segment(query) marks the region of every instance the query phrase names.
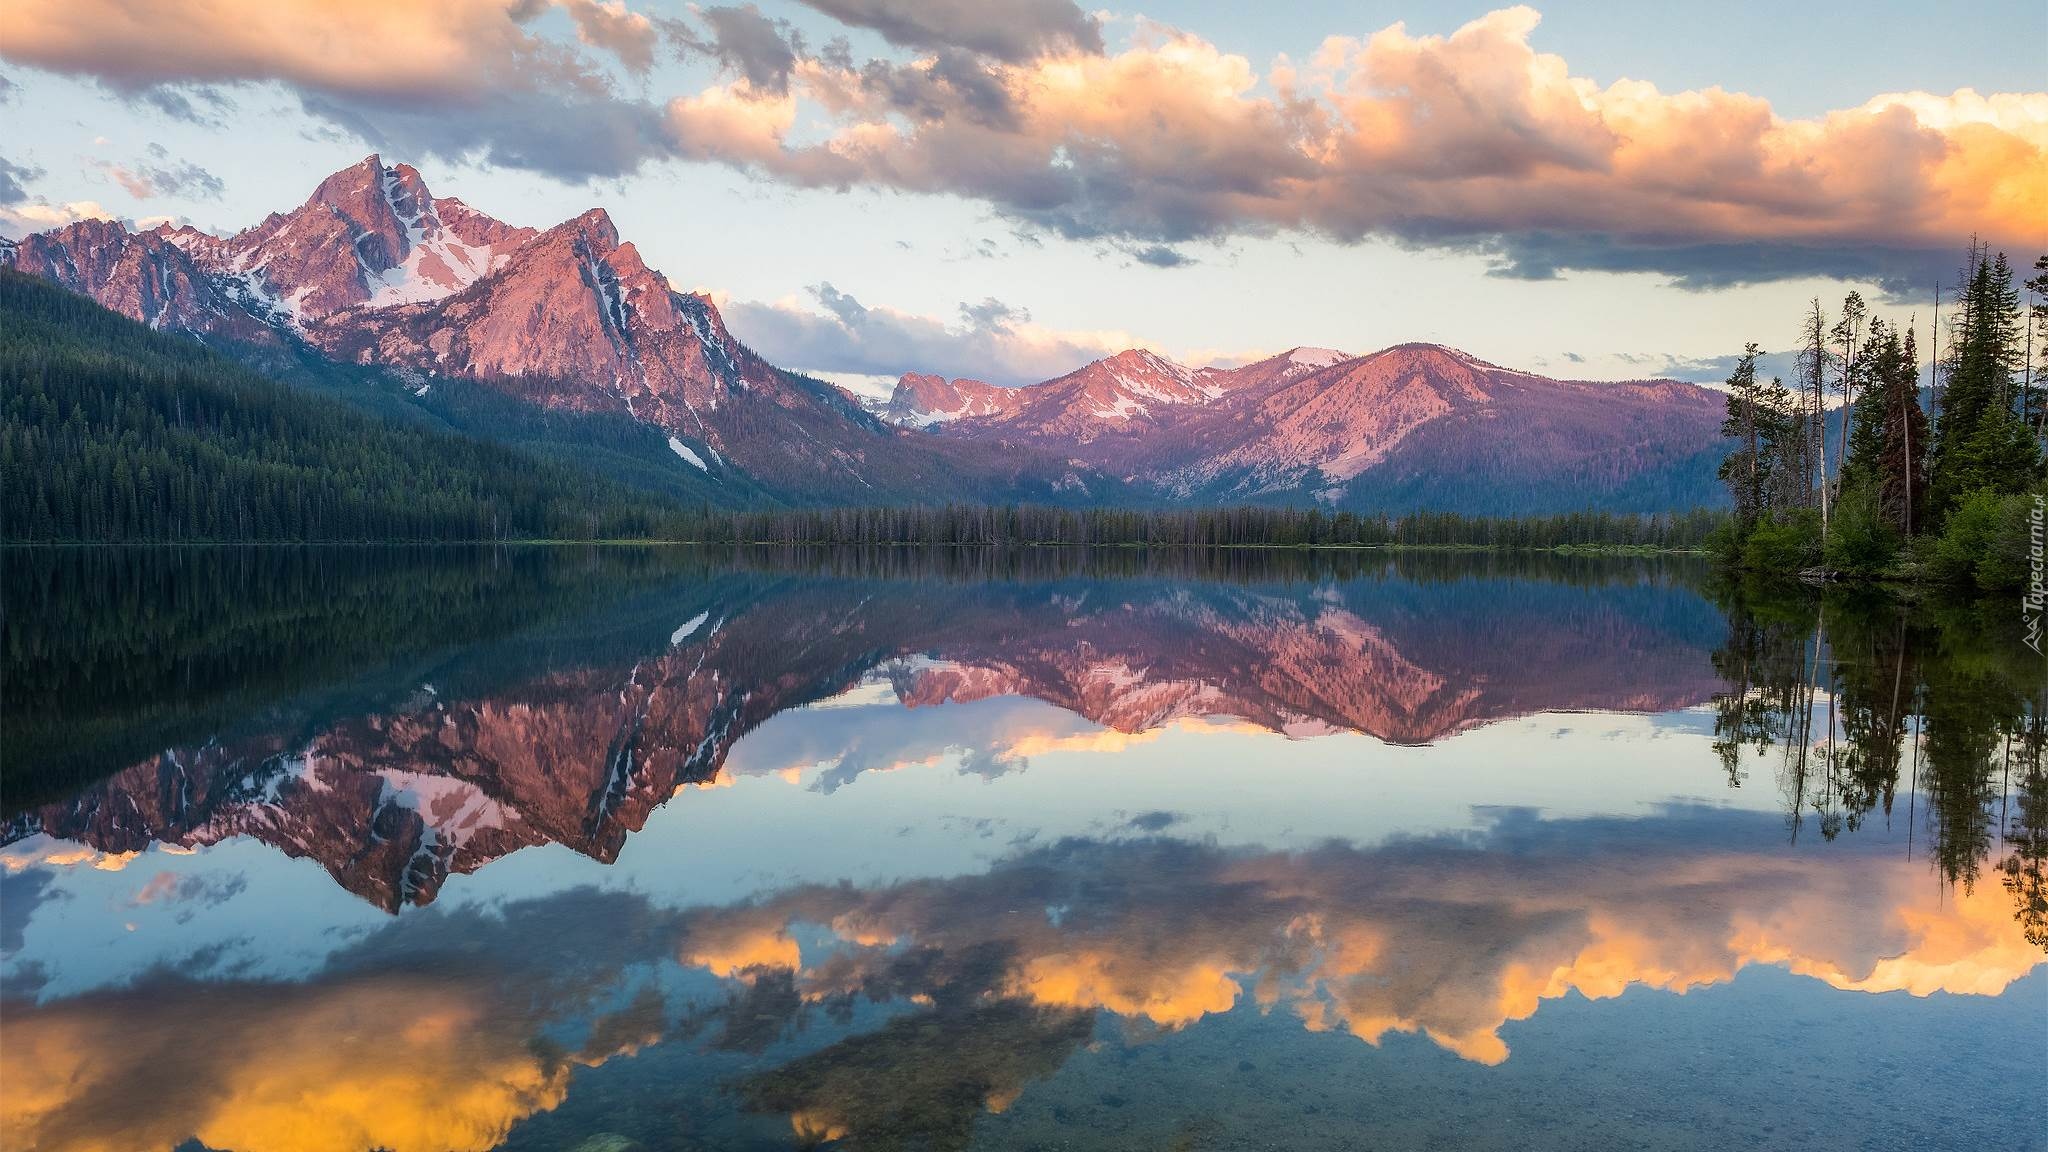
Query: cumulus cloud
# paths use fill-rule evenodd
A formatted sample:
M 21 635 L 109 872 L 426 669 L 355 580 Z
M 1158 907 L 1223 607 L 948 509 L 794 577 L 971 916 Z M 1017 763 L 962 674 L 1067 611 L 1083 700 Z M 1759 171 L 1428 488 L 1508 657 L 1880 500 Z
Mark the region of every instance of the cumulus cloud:
M 810 372 L 893 376 L 912 371 L 971 377 L 999 384 L 1024 384 L 1058 376 L 1086 362 L 1140 344 L 1134 336 L 1120 331 L 1076 332 L 1051 329 L 1033 322 L 1028 311 L 994 299 L 962 303 L 955 318 L 931 316 L 866 305 L 827 282 L 811 287 L 809 299 L 786 299 L 772 303 L 732 302 L 722 309 L 731 330 L 772 361 Z
M 9 1087 L 0 1116 L 23 1146 L 69 1150 L 170 1147 L 191 1141 L 213 1147 L 283 1147 L 329 1152 L 363 1148 L 485 1150 L 499 1146 L 515 1123 L 562 1103 L 575 1065 L 595 1066 L 657 1040 L 662 1021 L 644 991 L 620 1011 L 590 1018 L 587 1041 L 572 1053 L 544 1044 L 534 1005 L 581 1016 L 600 990 L 613 990 L 626 963 L 654 962 L 653 945 L 670 942 L 675 930 L 642 901 L 614 900 L 585 893 L 513 905 L 501 916 L 429 917 L 371 935 L 301 982 L 197 980 L 164 971 L 148 973 L 133 985 L 40 1004 L 10 1005 L 8 1044 L 0 1053 L 0 1071 Z M 565 928 L 564 916 L 594 937 L 626 936 L 537 962 L 509 942 Z M 138 895 L 138 904 L 184 897 L 185 884 L 161 875 Z M 624 920 L 584 919 L 578 901 L 614 916 L 630 915 L 648 932 L 608 933 Z M 464 955 L 459 932 L 500 941 L 487 961 Z
M 275 81 L 294 89 L 308 113 L 333 122 L 377 145 L 541 171 L 567 179 L 619 175 L 668 150 L 653 106 L 620 95 L 602 62 L 531 27 L 546 1 L 454 0 L 432 4 L 384 3 L 348 6 L 268 0 L 225 0 L 172 14 L 139 0 L 23 0 L 11 10 L 11 30 L 0 51 L 11 62 L 89 78 L 177 115 L 191 110 L 190 87 Z M 630 70 L 650 60 L 655 34 L 651 22 L 614 1 L 562 0 L 582 43 L 614 55 Z
M 1069 0 L 1014 0 L 998 7 L 974 0 L 800 0 L 808 6 L 848 25 L 872 29 L 897 46 L 927 49 L 960 48 L 1010 61 L 1021 61 L 1048 54 L 1099 53 L 1104 49 L 1099 20 Z
M 571 17 L 581 42 L 611 52 L 631 71 L 644 74 L 652 67 L 658 35 L 654 23 L 647 16 L 630 11 L 618 0 L 563 0 L 563 6 Z
M 54 203 L 38 196 L 8 204 L 0 204 L 0 236 L 14 238 L 59 227 L 83 219 L 120 220 L 119 215 L 95 201 L 83 200 Z
M 524 168 L 572 180 L 628 173 L 654 157 L 721 163 L 796 187 L 886 189 L 980 200 L 1028 231 L 1097 241 L 1147 265 L 1185 263 L 1188 243 L 1283 233 L 1485 253 L 1500 276 L 1543 279 L 1579 270 L 1657 273 L 1695 289 L 1810 275 L 1918 284 L 1948 269 L 1958 240 L 1974 234 L 2016 252 L 2039 245 L 2048 211 L 2048 93 L 1894 93 L 1807 119 L 1782 118 L 1764 99 L 1714 88 L 1670 93 L 1630 78 L 1600 85 L 1534 45 L 1540 16 L 1527 6 L 1492 11 L 1445 35 L 1418 35 L 1399 23 L 1364 38 L 1330 37 L 1300 61 L 1283 56 L 1264 69 L 1198 36 L 1142 21 L 1123 51 L 1105 51 L 1099 21 L 1067 0 L 1028 0 L 994 11 L 966 0 L 804 0 L 829 18 L 875 32 L 914 56 L 858 61 L 843 37 L 810 54 L 793 28 L 746 5 L 703 8 L 685 19 L 639 13 L 620 0 L 473 0 L 338 8 L 305 0 L 221 0 L 171 21 L 140 0 L 22 0 L 0 55 L 19 64 L 97 78 L 117 90 L 198 115 L 192 94 L 242 82 L 278 81 L 295 89 L 307 111 L 384 149 Z M 659 38 L 718 61 L 726 74 L 716 85 L 657 104 L 619 91 L 613 65 L 647 74 Z M 541 13 L 562 8 L 576 40 L 551 38 Z
M 1239 853 L 1151 836 L 1096 844 L 1076 840 L 1024 852 L 982 874 L 865 891 L 845 886 L 802 888 L 697 919 L 691 933 L 715 941 L 778 942 L 798 924 L 828 925 L 844 947 L 837 963 L 813 963 L 796 974 L 807 1001 L 847 988 L 877 988 L 900 956 L 921 952 L 1001 959 L 990 988 L 1047 1007 L 1104 1010 L 1176 1029 L 1247 1002 L 1293 1015 L 1311 1031 L 1344 1031 L 1375 1045 L 1392 1033 L 1418 1033 L 1464 1059 L 1495 1065 L 1510 1057 L 1501 1029 L 1572 993 L 1598 1001 L 1639 986 L 1677 992 L 1726 982 L 1750 966 L 1774 965 L 1845 991 L 1996 995 L 2040 966 L 2041 955 L 2010 926 L 2010 899 L 1988 886 L 1957 892 L 1930 908 L 1924 865 L 1877 854 L 1790 857 L 1767 841 L 1762 817 L 1697 810 L 1671 812 L 1634 829 L 1599 820 L 1549 822 L 1512 812 L 1479 841 L 1423 840 L 1367 850 L 1337 843 L 1301 853 Z M 1613 869 L 1611 851 L 1624 841 L 1638 867 Z M 1017 907 L 1065 909 L 1061 918 L 1015 916 Z M 771 948 L 757 943 L 742 953 L 772 966 Z M 928 957 L 914 972 L 945 971 Z M 1737 837 L 1740 848 L 1705 837 Z
M 1809 120 L 1782 119 L 1762 99 L 1713 89 L 1668 94 L 1631 79 L 1601 87 L 1531 45 L 1538 14 L 1517 7 L 1488 14 L 1445 36 L 1414 36 L 1398 23 L 1362 41 L 1331 37 L 1305 65 L 1283 59 L 1266 75 L 1199 37 L 1151 26 L 1134 47 L 1113 56 L 1079 52 L 952 69 L 939 54 L 913 65 L 851 68 L 824 56 L 798 66 L 796 85 L 831 116 L 831 131 L 792 138 L 793 107 L 733 113 L 733 91 L 713 89 L 671 103 L 670 123 L 684 152 L 810 187 L 874 186 L 980 198 L 1021 222 L 1066 236 L 1116 239 L 1149 263 L 1172 263 L 1184 241 L 1301 231 L 1348 243 L 1373 238 L 1490 253 L 1501 275 L 1544 278 L 1572 269 L 1665 272 L 1692 288 L 1819 274 L 1900 281 L 1947 262 L 1957 238 L 1975 233 L 2021 248 L 2036 241 L 2048 209 L 2048 94 L 1893 94 Z

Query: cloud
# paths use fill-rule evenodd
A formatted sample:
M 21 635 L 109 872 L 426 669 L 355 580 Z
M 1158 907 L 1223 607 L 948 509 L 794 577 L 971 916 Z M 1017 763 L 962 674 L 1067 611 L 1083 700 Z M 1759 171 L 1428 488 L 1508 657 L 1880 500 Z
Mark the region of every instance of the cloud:
M 1136 337 L 1119 331 L 1073 332 L 1050 329 L 1032 322 L 1028 311 L 991 298 L 977 303 L 962 302 L 956 318 L 935 317 L 864 304 L 827 282 L 813 286 L 808 300 L 786 299 L 772 303 L 732 302 L 722 309 L 731 330 L 772 361 L 810 372 L 893 376 L 912 371 L 976 378 L 999 384 L 1023 384 L 1058 376 L 1094 359 L 1140 344 Z
M 643 74 L 651 69 L 658 35 L 654 24 L 647 16 L 629 11 L 619 0 L 560 0 L 576 27 L 578 38 L 582 43 L 611 52 L 632 72 Z
M 790 77 L 802 51 L 802 36 L 786 21 L 769 19 L 752 3 L 736 6 L 713 6 L 696 13 L 709 29 L 709 37 L 698 34 L 685 21 L 664 21 L 664 31 L 682 50 L 702 54 L 718 61 L 722 67 L 738 75 L 753 90 L 778 96 L 787 95 Z
M 8 955 L 20 951 L 24 943 L 26 929 L 37 907 L 46 900 L 67 898 L 64 893 L 52 889 L 53 873 L 45 869 L 25 869 L 18 871 L 0 871 L 0 927 L 0 955 Z
M 1576 270 L 1656 272 L 1694 289 L 1811 275 L 1882 280 L 1896 288 L 1948 263 L 1958 238 L 1975 233 L 2020 250 L 2037 243 L 2048 211 L 2048 94 L 1897 93 L 1811 119 L 1784 120 L 1762 99 L 1713 88 L 1668 94 L 1633 79 L 1600 86 L 1531 46 L 1538 14 L 1516 7 L 1491 13 L 1446 36 L 1413 36 L 1399 23 L 1365 39 L 1330 38 L 1304 66 L 1282 58 L 1266 75 L 1197 36 L 1143 24 L 1135 46 L 1113 56 L 1079 52 L 955 68 L 939 53 L 911 65 L 853 66 L 830 55 L 799 63 L 792 83 L 829 116 L 829 131 L 793 138 L 794 109 L 734 117 L 732 92 L 714 89 L 670 103 L 669 118 L 683 152 L 807 187 L 868 186 L 981 199 L 1026 226 L 1075 238 L 1109 239 L 1146 263 L 1173 264 L 1183 241 L 1302 232 L 1349 244 L 1371 238 L 1492 255 L 1499 275 L 1543 279 Z
M 0 208 L 20 203 L 28 199 L 25 184 L 41 177 L 44 173 L 42 169 L 32 166 L 15 164 L 0 156 Z
M 386 150 L 527 169 L 572 181 L 625 174 L 662 157 L 719 163 L 800 188 L 881 188 L 984 202 L 1027 233 L 1084 239 L 1154 267 L 1187 263 L 1187 243 L 1279 234 L 1482 253 L 1500 276 L 1540 280 L 1582 271 L 1653 273 L 1698 290 L 1810 275 L 1883 282 L 1896 293 L 1949 270 L 1959 240 L 1974 234 L 2010 251 L 2032 251 L 2048 218 L 2048 93 L 1892 93 L 1806 119 L 1781 118 L 1766 100 L 1714 87 L 1669 93 L 1637 79 L 1598 84 L 1534 45 L 1540 17 L 1528 6 L 1491 11 L 1446 35 L 1418 35 L 1399 23 L 1362 38 L 1331 36 L 1300 61 L 1282 55 L 1264 69 L 1198 36 L 1141 20 L 1124 50 L 1106 52 L 1098 20 L 1067 0 L 1026 0 L 995 11 L 967 0 L 805 0 L 845 25 L 873 30 L 914 57 L 858 60 L 842 37 L 810 55 L 792 27 L 747 5 L 703 8 L 691 19 L 644 15 L 615 0 L 481 0 L 337 7 L 304 0 L 224 0 L 169 18 L 142 0 L 21 0 L 0 55 L 16 63 L 92 78 L 180 117 L 204 114 L 194 98 L 232 84 L 287 84 L 307 112 Z M 717 60 L 728 75 L 715 85 L 658 103 L 619 91 L 617 67 L 645 76 L 660 38 Z M 548 34 L 548 8 L 563 8 L 576 38 Z
M 52 203 L 38 196 L 10 204 L 0 204 L 0 235 L 12 238 L 55 228 L 84 219 L 121 220 L 121 216 L 95 201 L 87 200 Z
M 808 6 L 848 25 L 872 29 L 897 46 L 927 49 L 959 48 L 1009 61 L 1022 61 L 1045 55 L 1073 53 L 1100 53 L 1104 49 L 1099 20 L 1068 0 L 1017 0 L 995 7 L 973 0 L 800 0 Z
M 575 44 L 557 41 L 527 26 L 547 5 L 484 0 L 339 6 L 305 1 L 225 0 L 171 14 L 140 0 L 24 0 L 10 11 L 12 29 L 0 52 L 12 62 L 98 80 L 112 89 L 181 116 L 192 112 L 191 87 L 279 82 L 296 92 L 305 110 L 383 147 L 535 170 L 569 180 L 622 174 L 671 149 L 662 139 L 659 114 L 650 104 L 620 96 L 606 68 Z M 615 3 L 563 0 L 582 43 L 611 53 L 631 70 L 652 57 L 653 25 Z
M 370 936 L 301 983 L 188 979 L 163 970 L 145 974 L 132 985 L 36 1005 L 10 1005 L 8 1042 L 0 1057 L 8 1093 L 0 1102 L 0 1121 L 22 1145 L 54 1150 L 169 1147 L 193 1140 L 212 1147 L 288 1147 L 315 1152 L 344 1152 L 361 1148 L 483 1150 L 498 1146 L 517 1122 L 564 1100 L 574 1065 L 594 1066 L 658 1040 L 661 1006 L 643 991 L 618 1012 L 589 1019 L 588 1039 L 572 1053 L 548 1042 L 534 1004 L 572 1018 L 587 1015 L 596 990 L 615 987 L 625 962 L 652 963 L 675 934 L 643 901 L 616 900 L 584 892 L 506 908 L 504 917 L 477 915 L 427 918 Z M 536 930 L 564 928 L 563 915 L 600 937 L 621 927 L 619 919 L 590 921 L 578 904 L 649 927 L 645 938 L 541 958 L 512 945 Z M 499 941 L 488 961 L 464 952 L 463 934 Z M 152 881 L 158 899 L 183 886 Z
M 139 200 L 165 196 L 184 196 L 196 199 L 218 199 L 225 193 L 225 185 L 218 177 L 198 165 L 188 162 L 176 162 L 159 165 L 144 164 L 131 167 L 99 160 L 96 165 L 133 197 Z M 152 144 L 148 150 L 153 157 L 168 161 L 168 152 L 160 145 Z
M 221 115 L 235 110 L 234 102 L 219 86 L 199 84 L 159 84 L 144 90 L 135 96 L 138 101 L 155 109 L 171 119 L 204 126 L 219 127 L 223 123 Z
M 1738 354 L 1703 357 L 1684 357 L 1667 354 L 1620 354 L 1614 357 L 1634 369 L 1642 378 L 1668 378 L 1708 385 L 1722 385 L 1734 372 L 1742 356 Z M 1760 380 L 1776 377 L 1789 382 L 1796 378 L 1798 353 L 1790 350 L 1762 350 L 1757 358 L 1756 371 Z

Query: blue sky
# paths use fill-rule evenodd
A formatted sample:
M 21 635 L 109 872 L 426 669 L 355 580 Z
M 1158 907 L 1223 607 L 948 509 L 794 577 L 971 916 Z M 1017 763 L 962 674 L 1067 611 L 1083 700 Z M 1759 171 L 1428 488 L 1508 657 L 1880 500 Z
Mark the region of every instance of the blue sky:
M 225 1 L 201 10 L 138 0 L 25 0 L 1 52 L 0 212 L 16 234 L 84 211 L 231 231 L 301 202 L 319 178 L 372 152 L 419 167 L 432 188 L 517 223 L 545 226 L 600 204 L 678 288 L 712 290 L 736 332 L 784 364 L 850 380 L 921 370 L 1023 382 L 1133 343 L 1191 361 L 1238 360 L 1304 343 L 1363 351 L 1406 340 L 1435 340 L 1517 368 L 1597 378 L 1710 373 L 1746 340 L 1788 345 L 1800 302 L 1857 289 L 1911 311 L 1972 230 L 2028 261 L 2047 244 L 2048 106 L 2040 64 L 2048 13 L 2039 3 L 1976 4 L 1967 23 L 1915 5 L 1549 3 L 1536 13 L 1474 5 L 1307 2 L 1272 11 L 1208 1 L 1089 13 L 1061 0 L 992 5 L 870 0 L 728 6 L 582 0 L 466 1 L 440 6 Z M 2006 173 L 1997 190 L 1981 191 L 1986 164 Z

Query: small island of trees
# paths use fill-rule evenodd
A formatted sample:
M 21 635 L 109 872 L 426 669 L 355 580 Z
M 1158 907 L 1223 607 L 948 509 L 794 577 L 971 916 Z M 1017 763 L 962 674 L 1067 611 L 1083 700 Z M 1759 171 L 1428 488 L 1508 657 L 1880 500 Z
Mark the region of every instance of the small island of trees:
M 1871 313 L 1858 293 L 1851 292 L 1832 321 L 1817 298 L 1803 318 L 1794 384 L 1757 378 L 1758 344 L 1748 344 L 1728 382 L 1727 416 L 1722 429 L 1733 445 L 1720 470 L 1734 510 L 1710 542 L 1712 550 L 1736 568 L 1852 579 L 1923 579 L 1988 588 L 2022 585 L 2030 579 L 2034 507 L 2044 496 L 2042 438 L 2048 402 L 2033 374 L 2035 328 L 2048 337 L 2048 255 L 2034 262 L 2035 277 L 2019 285 L 2005 255 L 1971 244 L 1952 311 L 1931 326 L 1931 418 L 1920 382 L 1921 355 L 1912 318 L 1902 325 Z

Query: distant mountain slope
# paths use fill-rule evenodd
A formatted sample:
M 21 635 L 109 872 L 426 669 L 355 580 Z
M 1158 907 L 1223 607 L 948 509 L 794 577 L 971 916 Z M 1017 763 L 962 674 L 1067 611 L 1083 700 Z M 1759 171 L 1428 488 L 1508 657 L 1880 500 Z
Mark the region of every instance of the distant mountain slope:
M 1710 390 L 1674 381 L 1603 383 L 1560 381 L 1506 369 L 1441 346 L 1410 343 L 1356 358 L 1325 349 L 1298 349 L 1239 368 L 1190 371 L 1142 352 L 1124 352 L 1059 379 L 1021 388 L 985 403 L 986 412 L 937 424 L 939 435 L 1002 449 L 1026 448 L 1068 456 L 1170 499 L 1186 501 L 1307 500 L 1371 510 L 1431 509 L 1518 515 L 1596 507 L 1625 511 L 1651 511 L 1716 503 L 1722 399 Z
M 0 532 L 6 540 L 428 540 L 650 533 L 671 507 L 579 470 L 446 432 L 391 423 L 344 404 L 272 381 L 184 337 L 163 334 L 26 275 L 0 268 Z
M 303 206 L 227 238 L 167 226 L 137 234 L 103 221 L 80 222 L 0 248 L 0 258 L 158 329 L 192 332 L 244 351 L 308 349 L 338 363 L 381 367 L 399 375 L 422 402 L 453 381 L 479 384 L 545 412 L 616 416 L 657 429 L 673 467 L 784 499 L 882 503 L 934 498 L 1069 501 L 1101 495 L 1104 486 L 1060 457 L 1024 453 L 995 458 L 915 435 L 875 418 L 837 388 L 769 365 L 729 333 L 710 298 L 673 290 L 597 208 L 543 232 L 501 223 L 451 198 L 433 198 L 415 169 L 371 157 L 324 180 Z

